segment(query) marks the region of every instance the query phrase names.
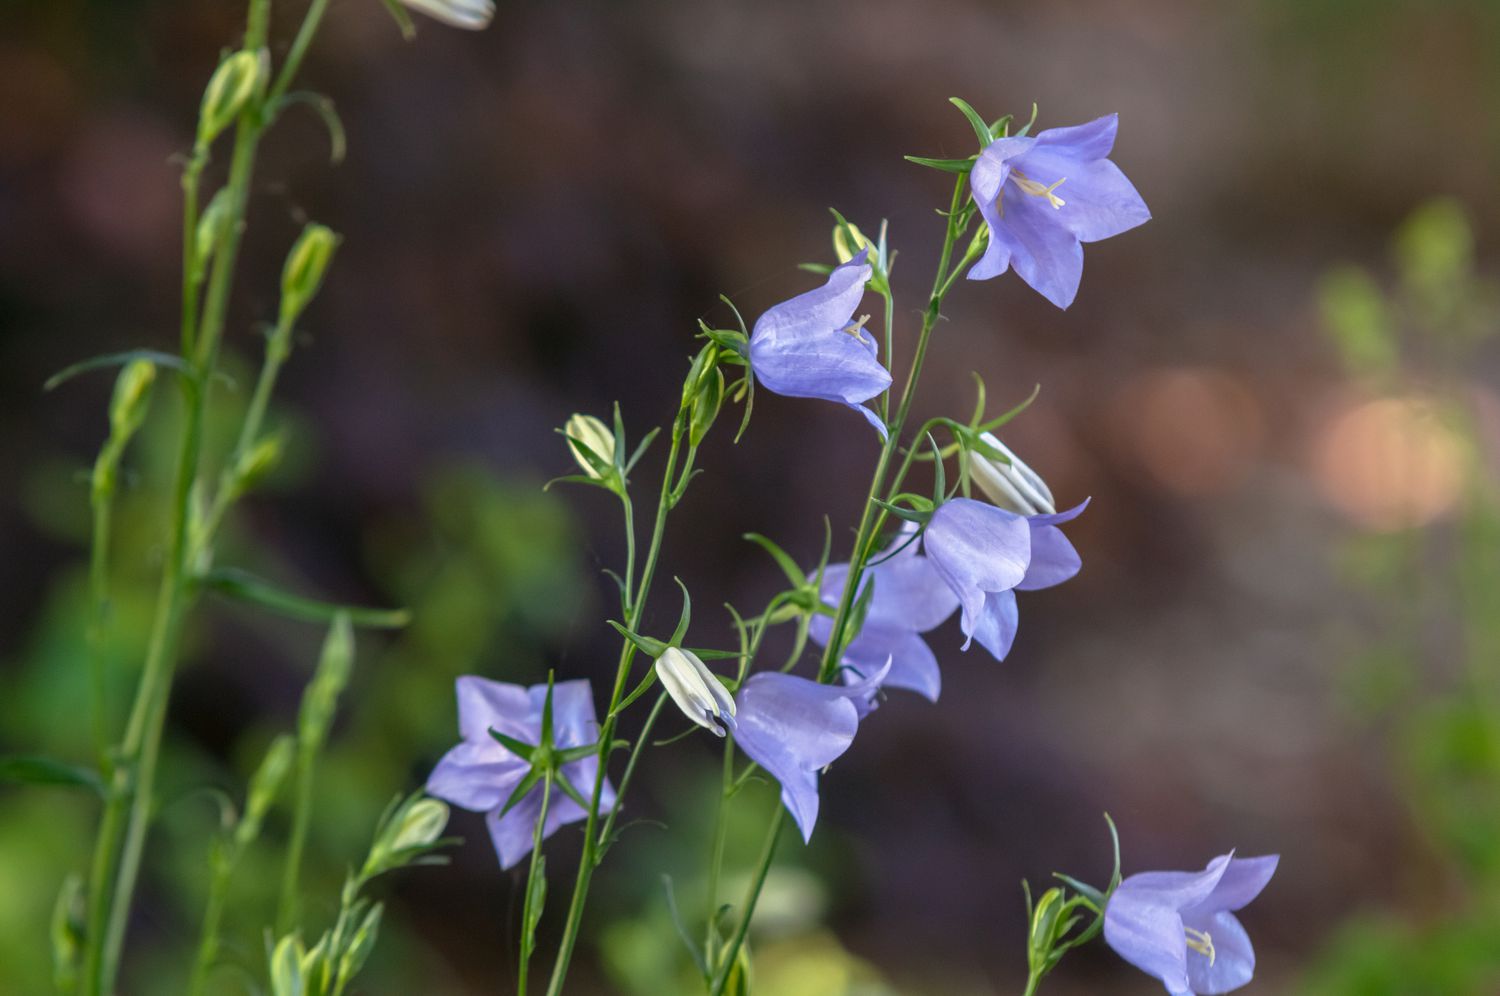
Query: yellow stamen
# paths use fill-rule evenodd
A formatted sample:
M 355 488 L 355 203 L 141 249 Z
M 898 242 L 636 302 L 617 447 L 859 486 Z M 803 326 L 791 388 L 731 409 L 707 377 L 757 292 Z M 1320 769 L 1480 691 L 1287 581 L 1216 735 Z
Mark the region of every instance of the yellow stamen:
M 1189 948 L 1207 957 L 1212 967 L 1216 959 L 1216 952 L 1211 935 L 1207 932 L 1185 927 L 1186 943 Z
M 1022 192 L 1032 196 L 1044 197 L 1054 209 L 1059 209 L 1067 203 L 1053 192 L 1065 181 L 1066 177 L 1060 179 L 1049 185 L 1045 185 L 1033 180 L 1018 170 L 1012 170 L 1011 177 Z
M 863 341 L 863 333 L 865 324 L 870 320 L 871 316 L 866 314 L 851 322 L 840 330 L 849 334 L 859 341 Z

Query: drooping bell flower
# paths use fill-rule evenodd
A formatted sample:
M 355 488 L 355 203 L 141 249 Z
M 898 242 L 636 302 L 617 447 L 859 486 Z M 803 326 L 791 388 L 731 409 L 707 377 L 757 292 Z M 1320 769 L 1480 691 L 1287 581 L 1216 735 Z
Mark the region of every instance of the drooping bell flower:
M 491 729 L 525 744 L 539 744 L 548 687 L 545 683 L 528 687 L 462 675 L 456 683 L 461 742 L 445 754 L 428 778 L 426 792 L 467 810 L 487 813 L 486 822 L 503 869 L 510 869 L 532 850 L 533 831 L 541 806 L 542 785 L 538 784 L 502 815 L 502 809 L 533 765 L 498 742 L 490 733 Z M 560 751 L 595 743 L 599 732 L 589 681 L 575 680 L 558 683 L 552 688 L 553 746 Z M 549 836 L 563 825 L 586 818 L 587 812 L 564 793 L 556 789 L 551 792 L 543 836 Z M 587 797 L 597 774 L 597 757 L 591 755 L 560 766 L 560 775 Z M 601 813 L 611 810 L 616 793 L 606 780 L 601 797 Z
M 757 320 L 749 338 L 748 360 L 758 383 L 781 395 L 834 401 L 858 410 L 884 437 L 887 430 L 880 418 L 862 403 L 890 388 L 891 376 L 878 359 L 874 334 L 864 328 L 865 317 L 854 319 L 872 272 L 866 249 L 832 271 L 824 285 L 771 307 Z
M 924 547 L 927 558 L 944 584 L 956 596 L 961 607 L 961 628 L 966 638 L 965 650 L 975 638 L 998 659 L 1005 659 L 1018 623 L 1013 590 L 1025 580 L 1032 556 L 1031 543 L 1032 532 L 1026 517 L 973 499 L 956 498 L 943 503 L 933 514 L 924 533 Z
M 858 728 L 862 709 L 855 702 L 868 702 L 885 676 L 884 666 L 866 678 L 849 685 L 822 684 L 802 677 L 778 672 L 758 672 L 747 679 L 738 693 L 733 736 L 738 747 L 782 784 L 781 798 L 806 841 L 810 838 L 819 810 L 818 773 L 848 749 Z
M 990 232 L 985 255 L 969 270 L 968 279 L 980 280 L 995 277 L 1012 267 L 1024 281 L 1060 308 L 1067 308 L 1076 296 L 1083 265 L 1082 243 L 1098 241 L 1121 233 L 1148 221 L 1151 214 L 1132 184 L 1108 157 L 1115 140 L 1119 116 L 1110 114 L 1083 125 L 1045 130 L 1034 136 L 1001 137 L 988 145 L 979 155 L 970 172 L 971 194 Z
M 1129 876 L 1113 891 L 1105 910 L 1104 936 L 1108 944 L 1129 963 L 1161 980 L 1172 996 L 1205 996 L 1230 992 L 1248 983 L 1254 974 L 1255 958 L 1250 939 L 1234 913 L 1257 897 L 1274 874 L 1280 857 L 1273 855 L 1237 860 L 1232 853 L 1215 858 L 1202 872 L 1154 871 Z
M 908 522 L 889 548 L 871 558 L 874 565 L 865 571 L 863 585 L 875 585 L 860 632 L 847 645 L 840 661 L 845 682 L 859 682 L 890 662 L 882 685 L 910 690 L 936 702 L 941 689 L 941 677 L 936 657 L 921 635 L 941 624 L 958 608 L 959 602 L 911 536 L 917 526 Z M 833 610 L 840 604 L 849 576 L 849 564 L 828 564 L 823 573 L 820 594 L 824 603 Z M 833 618 L 819 613 L 810 620 L 809 635 L 820 645 L 826 646 L 832 634 Z

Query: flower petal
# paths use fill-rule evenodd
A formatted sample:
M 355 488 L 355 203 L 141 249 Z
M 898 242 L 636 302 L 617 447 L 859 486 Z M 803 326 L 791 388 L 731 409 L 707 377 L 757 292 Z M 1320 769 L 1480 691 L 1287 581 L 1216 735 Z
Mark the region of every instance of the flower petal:
M 448 751 L 435 767 L 427 779 L 426 792 L 465 809 L 482 812 L 502 804 L 529 769 L 529 765 L 486 736 L 487 743 L 472 741 L 462 742 Z
M 1037 525 L 1034 520 L 1029 523 L 1031 527 L 1031 544 L 1032 554 L 1025 578 L 1016 587 L 1020 590 L 1037 590 L 1061 584 L 1076 575 L 1081 568 L 1081 557 L 1061 529 L 1051 525 Z
M 1191 909 L 1199 905 L 1212 894 L 1229 865 L 1233 852 L 1214 858 L 1202 872 L 1166 871 L 1150 871 L 1128 876 L 1116 890 L 1115 896 L 1125 895 L 1145 902 L 1179 911 Z
M 598 735 L 598 727 L 590 682 L 584 679 L 557 682 L 553 687 L 553 738 L 556 746 L 564 749 L 596 742 Z M 533 710 L 539 721 L 546 695 L 546 684 L 537 684 L 529 689 Z
M 1026 518 L 976 500 L 957 498 L 944 503 L 934 514 L 924 535 L 924 548 L 933 567 L 958 598 L 963 608 L 965 632 L 970 633 L 983 613 L 986 593 L 1011 589 L 1024 578 L 1030 557 L 1030 530 Z
M 971 640 L 975 639 L 999 661 L 1003 661 L 1011 649 L 1018 627 L 1018 608 L 1014 590 L 987 594 L 983 612 L 965 631 Z M 966 642 L 965 649 L 970 645 Z
M 1150 211 L 1134 186 L 1111 160 L 1101 158 L 1091 161 L 1066 157 L 1040 145 L 1015 164 L 1028 176 L 1047 185 L 1063 179 L 1056 192 L 1066 203 L 1055 211 L 1056 220 L 1083 242 L 1094 242 L 1125 232 L 1150 220 Z M 1008 196 L 1004 203 L 1008 212 L 1011 201 Z
M 1188 977 L 1191 991 L 1199 996 L 1215 996 L 1235 990 L 1249 983 L 1252 979 L 1255 967 L 1255 956 L 1249 936 L 1235 916 L 1228 912 L 1220 912 L 1202 919 L 1184 917 L 1185 926 L 1208 933 L 1214 946 L 1213 960 L 1195 951 L 1187 955 Z
M 914 691 L 931 701 L 937 701 L 941 690 L 941 675 L 937 660 L 931 649 L 918 633 L 908 630 L 873 627 L 867 622 L 861 633 L 845 650 L 844 661 L 858 670 L 859 674 L 845 670 L 845 681 L 855 681 L 862 675 L 874 674 L 885 662 L 890 661 L 890 668 L 883 678 L 882 685 Z
M 1161 980 L 1170 991 L 1177 993 L 1188 991 L 1187 945 L 1181 917 L 1172 908 L 1151 902 L 1149 897 L 1122 892 L 1123 884 L 1112 896 L 1105 910 L 1104 936 L 1106 941 L 1122 958 L 1142 971 Z
M 1279 854 L 1247 858 L 1232 858 L 1211 895 L 1200 904 L 1200 908 L 1208 910 L 1239 910 L 1256 898 L 1269 882 L 1279 863 Z M 1184 911 L 1187 916 L 1193 911 Z
M 1072 159 L 1085 161 L 1102 159 L 1108 156 L 1112 150 L 1118 129 L 1118 113 L 1111 113 L 1084 124 L 1043 130 L 1036 137 L 1035 148 L 1040 149 Z
M 494 728 L 528 742 L 536 741 L 527 722 L 532 714 L 530 698 L 525 687 L 515 684 L 498 682 L 471 675 L 465 675 L 456 679 L 455 685 L 459 718 L 460 735 L 463 739 L 476 742 L 491 741 L 488 730 Z
M 985 223 L 991 229 L 991 236 L 984 255 L 968 270 L 967 279 L 984 280 L 1003 274 L 1010 265 L 1009 243 L 994 237 L 994 231 L 1002 225 L 1002 217 L 998 204 L 1005 181 L 1009 178 L 1011 167 L 1008 160 L 1030 148 L 1035 140 L 1027 138 L 998 139 L 981 152 L 970 171 L 971 194 Z
M 1083 259 L 1082 247 L 1077 237 L 1058 216 L 1061 209 L 1054 209 L 1044 198 L 1026 195 L 1011 182 L 1003 191 L 1001 225 L 991 227 L 991 242 L 1004 241 L 1010 253 L 1010 264 L 1024 281 L 1058 307 L 1066 309 L 1075 298 L 1081 278 Z

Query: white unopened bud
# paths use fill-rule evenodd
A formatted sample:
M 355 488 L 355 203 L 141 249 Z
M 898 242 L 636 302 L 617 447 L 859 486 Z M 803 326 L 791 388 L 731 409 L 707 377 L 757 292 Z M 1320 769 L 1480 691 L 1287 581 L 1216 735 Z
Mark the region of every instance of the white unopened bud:
M 978 452 L 970 452 L 970 477 L 991 501 L 999 506 L 1024 515 L 1048 514 L 1056 512 L 1054 497 L 1043 479 L 992 434 L 987 432 L 980 437 L 983 441 L 1009 458 L 1009 464 L 993 460 Z
M 603 475 L 585 454 L 585 450 L 607 466 L 614 466 L 616 442 L 614 435 L 600 419 L 590 415 L 574 414 L 565 425 L 563 430 L 575 459 L 589 477 L 599 480 Z
M 482 30 L 491 22 L 495 9 L 492 0 L 400 0 L 405 6 L 451 26 L 471 30 Z
M 724 720 L 732 725 L 732 718 L 735 714 L 735 704 L 724 687 L 698 657 L 689 651 L 669 646 L 656 661 L 655 670 L 665 689 L 680 709 L 689 719 L 720 737 L 725 736 L 725 731 L 718 720 Z

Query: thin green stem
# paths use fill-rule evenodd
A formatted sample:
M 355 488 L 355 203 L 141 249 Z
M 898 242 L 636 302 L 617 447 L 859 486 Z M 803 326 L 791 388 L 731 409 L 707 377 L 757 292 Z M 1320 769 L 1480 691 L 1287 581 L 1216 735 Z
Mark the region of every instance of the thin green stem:
M 108 777 L 110 765 L 108 756 L 109 730 L 107 691 L 107 650 L 106 641 L 110 612 L 108 581 L 108 568 L 113 502 L 121 450 L 112 434 L 101 451 L 94 471 L 94 484 L 91 495 L 93 517 L 89 573 L 92 610 L 88 638 L 90 654 L 91 709 L 95 751 L 101 772 Z
M 617 799 L 623 798 L 630 784 L 639 757 L 643 748 L 649 741 L 650 733 L 668 698 L 664 691 L 658 696 L 643 725 L 631 750 L 616 793 Z M 610 839 L 618 814 L 622 808 L 618 803 L 611 809 L 599 834 L 599 847 L 604 847 Z
M 524 931 L 518 978 L 518 996 L 525 996 L 527 991 L 529 963 L 535 941 L 533 915 L 533 903 L 536 887 L 536 877 L 542 862 L 541 857 L 546 821 L 549 810 L 553 778 L 548 774 L 543 780 L 541 803 L 534 829 L 532 849 L 523 903 L 522 922 Z
M 295 774 L 296 780 L 292 825 L 288 841 L 277 907 L 276 933 L 279 938 L 295 928 L 299 895 L 300 867 L 310 823 L 313 800 L 314 777 L 317 754 L 321 747 L 320 743 L 308 743 L 299 739 Z
M 1042 976 L 1034 969 L 1029 973 L 1026 986 L 1023 992 L 1023 996 L 1034 996 L 1039 986 Z
M 723 958 L 710 989 L 710 996 L 721 996 L 727 983 L 750 926 L 755 907 L 774 859 L 776 847 L 785 818 L 785 809 L 778 800 L 775 804 L 775 808 L 757 866 L 757 870 L 747 891 L 735 932 L 723 954 Z
M 635 652 L 635 645 L 627 639 L 623 641 L 608 711 L 600 732 L 597 771 L 586 824 L 584 846 L 562 936 L 548 989 L 548 996 L 560 996 L 577 938 L 593 872 L 597 866 L 600 843 L 598 833 L 599 813 L 604 785 L 607 778 L 607 763 L 618 718 L 616 709 L 624 693 Z M 628 628 L 633 632 L 638 630 L 658 560 L 666 519 L 671 508 L 676 467 L 687 425 L 689 409 L 685 398 L 673 420 L 671 445 L 663 475 L 651 539 L 629 615 Z M 617 791 L 614 812 L 621 807 L 621 794 Z
M 320 24 L 328 5 L 328 0 L 312 0 L 297 34 L 267 95 L 266 104 L 271 114 L 275 113 L 276 105 L 286 92 L 299 70 L 308 48 Z
M 623 596 L 624 609 L 627 614 L 632 610 L 634 597 L 632 588 L 635 568 L 636 548 L 633 506 L 627 488 L 622 487 L 620 494 L 623 510 L 626 546 L 626 566 Z
M 220 925 L 227 900 L 234 865 L 238 858 L 237 849 L 232 842 L 222 846 L 235 850 L 217 855 L 211 880 L 200 939 L 188 991 L 190 996 L 201 996 L 206 990 L 209 975 L 217 959 L 219 944 Z
M 727 837 L 728 819 L 728 810 L 732 796 L 734 745 L 733 739 L 726 738 L 724 744 L 722 782 L 716 810 L 708 878 L 704 948 L 705 963 L 712 970 L 716 963 L 718 938 L 717 927 L 718 891 Z

